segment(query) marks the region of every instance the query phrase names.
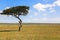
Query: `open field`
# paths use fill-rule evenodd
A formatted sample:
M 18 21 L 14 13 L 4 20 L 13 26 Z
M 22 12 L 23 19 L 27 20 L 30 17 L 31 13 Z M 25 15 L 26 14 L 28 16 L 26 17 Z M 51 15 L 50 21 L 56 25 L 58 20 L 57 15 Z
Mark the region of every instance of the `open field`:
M 60 24 L 23 24 L 23 28 L 22 26 L 20 33 L 18 30 L 18 26 L 20 25 L 14 24 L 0 24 L 0 40 L 60 40 Z

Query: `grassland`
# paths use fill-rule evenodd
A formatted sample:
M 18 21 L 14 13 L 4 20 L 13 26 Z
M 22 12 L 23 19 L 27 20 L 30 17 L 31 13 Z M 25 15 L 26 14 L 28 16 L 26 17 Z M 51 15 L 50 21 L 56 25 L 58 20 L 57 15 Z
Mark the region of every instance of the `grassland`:
M 20 33 L 18 30 L 18 26 L 20 25 L 14 24 L 0 24 L 0 40 L 60 40 L 60 24 L 23 24 L 23 28 L 22 26 Z

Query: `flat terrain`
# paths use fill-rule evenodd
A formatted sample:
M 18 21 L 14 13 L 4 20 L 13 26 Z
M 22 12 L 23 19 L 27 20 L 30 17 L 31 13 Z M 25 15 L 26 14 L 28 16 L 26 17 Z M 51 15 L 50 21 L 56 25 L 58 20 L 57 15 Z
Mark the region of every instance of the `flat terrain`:
M 60 24 L 23 24 L 23 28 L 22 26 L 20 33 L 18 30 L 18 26 L 20 25 L 14 24 L 0 24 L 0 40 L 60 40 Z

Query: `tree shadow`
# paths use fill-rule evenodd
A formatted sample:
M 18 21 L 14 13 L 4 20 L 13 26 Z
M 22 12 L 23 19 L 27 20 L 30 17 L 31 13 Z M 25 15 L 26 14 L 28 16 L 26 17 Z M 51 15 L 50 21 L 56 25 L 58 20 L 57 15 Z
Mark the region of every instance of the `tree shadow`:
M 0 32 L 17 32 L 17 30 L 0 30 Z

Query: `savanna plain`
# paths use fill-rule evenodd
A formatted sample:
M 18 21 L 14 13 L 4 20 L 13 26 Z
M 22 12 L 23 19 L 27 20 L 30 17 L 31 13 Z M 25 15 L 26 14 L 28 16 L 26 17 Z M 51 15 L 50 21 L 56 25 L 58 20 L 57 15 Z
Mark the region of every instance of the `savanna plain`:
M 19 32 L 18 29 L 19 24 L 11 24 L 13 23 L 9 24 L 3 23 L 5 24 L 0 24 L 0 40 L 60 40 L 60 24 L 45 24 L 41 23 L 43 24 L 39 23 L 31 23 L 23 24 L 23 26 Z

